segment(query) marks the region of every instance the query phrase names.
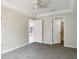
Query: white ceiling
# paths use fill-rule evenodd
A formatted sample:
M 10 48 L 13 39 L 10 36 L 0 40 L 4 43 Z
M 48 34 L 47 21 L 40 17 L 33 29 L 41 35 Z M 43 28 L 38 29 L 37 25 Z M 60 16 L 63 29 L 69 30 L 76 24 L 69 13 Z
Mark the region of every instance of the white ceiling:
M 35 0 L 2 0 L 1 3 L 2 5 L 7 7 L 10 8 L 14 9 L 26 15 L 35 17 L 35 16 L 48 14 L 49 13 L 54 13 L 55 15 L 55 11 L 57 13 L 58 12 L 59 13 L 65 10 L 67 13 L 68 10 L 72 10 L 74 6 L 74 1 L 76 0 L 40 0 L 43 2 L 49 1 L 49 4 L 46 6 L 48 7 L 40 8 L 37 10 L 33 9 L 33 4 Z

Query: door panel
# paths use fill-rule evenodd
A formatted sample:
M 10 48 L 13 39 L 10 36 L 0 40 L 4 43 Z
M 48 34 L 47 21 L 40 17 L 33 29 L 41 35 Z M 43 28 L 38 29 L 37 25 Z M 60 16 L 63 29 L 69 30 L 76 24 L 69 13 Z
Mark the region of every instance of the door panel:
M 42 20 L 36 20 L 34 23 L 34 28 L 33 26 L 34 30 L 34 41 L 37 42 L 41 42 L 42 44 Z
M 61 20 L 57 19 L 59 20 L 53 20 L 53 44 L 61 43 Z

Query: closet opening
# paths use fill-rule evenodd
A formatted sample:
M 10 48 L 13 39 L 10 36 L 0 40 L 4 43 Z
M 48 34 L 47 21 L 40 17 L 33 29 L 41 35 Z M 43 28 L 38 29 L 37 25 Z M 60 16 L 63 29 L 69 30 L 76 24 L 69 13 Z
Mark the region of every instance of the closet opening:
M 54 45 L 59 45 L 64 46 L 64 18 L 58 17 L 60 18 L 54 18 L 52 21 L 52 41 Z

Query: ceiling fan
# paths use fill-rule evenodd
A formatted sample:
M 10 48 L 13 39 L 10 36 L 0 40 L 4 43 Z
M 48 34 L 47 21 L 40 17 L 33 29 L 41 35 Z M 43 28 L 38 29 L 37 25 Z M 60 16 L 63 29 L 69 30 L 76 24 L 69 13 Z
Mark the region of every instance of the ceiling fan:
M 35 9 L 44 8 L 48 7 L 48 6 L 51 2 L 51 0 L 35 0 L 33 4 L 33 8 Z

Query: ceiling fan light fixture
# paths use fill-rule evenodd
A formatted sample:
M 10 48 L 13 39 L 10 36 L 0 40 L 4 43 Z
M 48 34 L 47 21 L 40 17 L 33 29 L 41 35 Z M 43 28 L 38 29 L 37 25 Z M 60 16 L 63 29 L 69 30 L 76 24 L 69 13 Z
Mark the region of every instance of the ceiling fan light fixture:
M 33 4 L 33 7 L 34 9 L 45 8 L 50 4 L 50 2 L 49 4 L 50 0 L 45 1 L 39 0 L 35 0 Z
M 39 7 L 39 0 L 35 0 L 33 5 L 34 9 L 38 9 Z

